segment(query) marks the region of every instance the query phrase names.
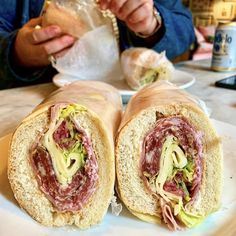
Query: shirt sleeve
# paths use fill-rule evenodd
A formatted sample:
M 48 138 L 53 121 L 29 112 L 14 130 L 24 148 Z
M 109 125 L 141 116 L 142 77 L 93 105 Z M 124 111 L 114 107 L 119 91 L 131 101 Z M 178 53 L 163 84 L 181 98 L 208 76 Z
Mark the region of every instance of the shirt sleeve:
M 162 26 L 153 37 L 153 40 L 144 39 L 139 37 L 133 32 L 122 22 L 118 20 L 118 24 L 120 31 L 120 41 L 121 51 L 130 47 L 147 47 L 152 49 L 158 52 L 166 51 L 166 54 L 169 59 L 172 59 L 186 51 L 194 41 L 195 38 L 193 25 L 192 20 L 192 16 L 189 10 L 185 8 L 182 4 L 180 0 L 168 0 L 170 1 L 162 0 L 154 1 L 155 7 L 160 14 L 162 19 Z
M 17 31 L 13 31 L 13 32 L 8 34 L 7 36 L 2 36 L 0 33 L 0 89 L 7 88 L 22 86 L 32 84 L 37 80 L 38 80 L 44 76 L 48 69 L 46 68 L 38 70 L 28 70 L 20 69 L 16 67 L 15 66 L 12 59 L 12 52 L 13 42 L 14 42 Z
M 17 68 L 13 60 L 13 48 L 17 32 L 20 27 L 29 20 L 29 8 L 28 1 L 23 1 L 22 8 L 21 16 L 17 15 L 16 9 L 14 11 L 14 5 L 16 7 L 16 1 L 9 1 L 13 4 L 10 8 L 8 5 L 4 5 L 5 11 L 1 5 L 0 8 L 0 67 L 0 89 L 10 88 L 15 87 L 28 85 L 37 83 L 38 82 L 48 82 L 52 77 L 55 72 L 51 66 L 46 67 L 42 69 L 30 69 L 25 70 Z

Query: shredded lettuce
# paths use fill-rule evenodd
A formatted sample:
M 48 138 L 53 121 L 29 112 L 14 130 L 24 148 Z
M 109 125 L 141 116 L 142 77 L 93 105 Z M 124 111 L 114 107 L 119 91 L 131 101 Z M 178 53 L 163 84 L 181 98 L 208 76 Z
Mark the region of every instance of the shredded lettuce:
M 198 215 L 197 215 L 187 212 L 182 208 L 178 214 L 177 216 L 179 220 L 185 224 L 188 228 L 191 228 L 196 226 L 201 223 L 204 219 L 206 217 Z
M 75 114 L 75 113 L 83 111 L 86 111 L 86 108 L 77 104 L 70 104 L 65 107 L 60 109 L 59 114 L 59 118 L 66 118 L 70 116 L 74 116 Z
M 163 188 L 166 181 L 172 176 L 174 171 L 175 173 L 177 169 L 182 168 L 187 165 L 187 159 L 183 151 L 179 146 L 177 140 L 173 135 L 167 137 L 163 145 L 161 153 L 160 162 L 160 170 L 158 175 L 156 178 L 156 189 L 159 194 L 168 202 L 171 199 L 179 200 L 180 197 L 173 194 L 164 190 Z
M 191 200 L 189 192 L 184 181 L 180 181 L 178 184 L 178 185 L 184 192 L 184 198 L 187 202 Z
M 143 86 L 150 84 L 154 82 L 158 79 L 158 71 L 157 71 L 154 69 L 148 69 L 145 73 L 140 81 L 140 84 Z
M 192 158 L 188 158 L 188 162 L 184 169 L 182 170 L 184 178 L 189 182 L 192 182 L 193 180 L 194 173 L 194 169 L 195 165 Z
M 67 165 L 69 168 L 69 163 L 71 163 L 70 159 L 73 160 L 75 159 L 73 158 L 77 158 L 74 160 L 78 160 L 78 164 L 77 162 L 78 168 L 84 166 L 87 153 L 81 142 L 82 141 L 77 141 L 73 147 L 69 150 L 65 150 L 63 151 L 63 155 L 65 159 L 65 160 L 68 164 Z

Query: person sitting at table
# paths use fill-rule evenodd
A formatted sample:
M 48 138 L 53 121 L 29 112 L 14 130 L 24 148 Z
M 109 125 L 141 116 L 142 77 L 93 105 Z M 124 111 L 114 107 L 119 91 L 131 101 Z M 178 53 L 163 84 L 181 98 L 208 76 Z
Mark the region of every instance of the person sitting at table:
M 51 54 L 56 58 L 61 56 L 76 41 L 71 35 L 62 35 L 61 30 L 56 24 L 39 29 L 34 28 L 41 23 L 40 12 L 44 4 L 44 0 L 24 0 L 20 1 L 14 0 L 2 0 L 0 7 L 0 89 L 22 86 L 38 83 L 49 82 L 56 72 L 52 67 L 48 59 Z M 180 0 L 100 0 L 99 6 L 103 9 L 110 9 L 118 19 L 118 24 L 120 36 L 120 45 L 121 51 L 127 48 L 132 47 L 141 46 L 151 48 L 158 52 L 165 51 L 168 58 L 172 59 L 186 51 L 194 40 L 194 33 L 191 14 L 182 4 Z

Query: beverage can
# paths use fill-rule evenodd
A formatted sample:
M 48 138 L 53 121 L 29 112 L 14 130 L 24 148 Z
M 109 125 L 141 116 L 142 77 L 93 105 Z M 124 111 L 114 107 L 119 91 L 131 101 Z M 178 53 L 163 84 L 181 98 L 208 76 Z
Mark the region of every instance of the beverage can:
M 212 61 L 211 66 L 212 70 L 219 71 L 232 71 L 236 70 L 236 22 L 232 22 L 228 23 L 220 23 L 216 29 L 214 41 L 213 52 Z

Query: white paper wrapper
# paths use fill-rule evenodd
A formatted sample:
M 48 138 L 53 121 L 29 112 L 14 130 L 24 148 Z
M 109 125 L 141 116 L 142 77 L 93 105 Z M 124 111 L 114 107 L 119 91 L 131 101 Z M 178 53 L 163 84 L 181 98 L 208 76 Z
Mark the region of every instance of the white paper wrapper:
M 59 73 L 75 77 L 79 80 L 99 80 L 107 82 L 122 79 L 119 58 L 119 49 L 117 39 L 117 35 L 115 35 L 114 19 L 110 18 L 100 11 L 95 0 L 52 0 L 45 8 L 43 12 L 43 18 L 42 25 L 46 26 L 54 24 L 59 25 L 63 33 L 71 35 L 77 39 L 77 40 L 71 49 L 63 56 L 55 60 L 51 60 L 53 65 Z
M 80 39 L 76 41 L 72 48 L 62 57 L 53 62 L 53 66 L 62 74 L 70 75 L 82 80 L 98 80 L 110 82 L 111 81 L 122 79 L 119 58 L 119 51 L 117 42 L 115 37 L 111 29 L 107 25 L 103 25 L 94 29 L 83 35 Z

